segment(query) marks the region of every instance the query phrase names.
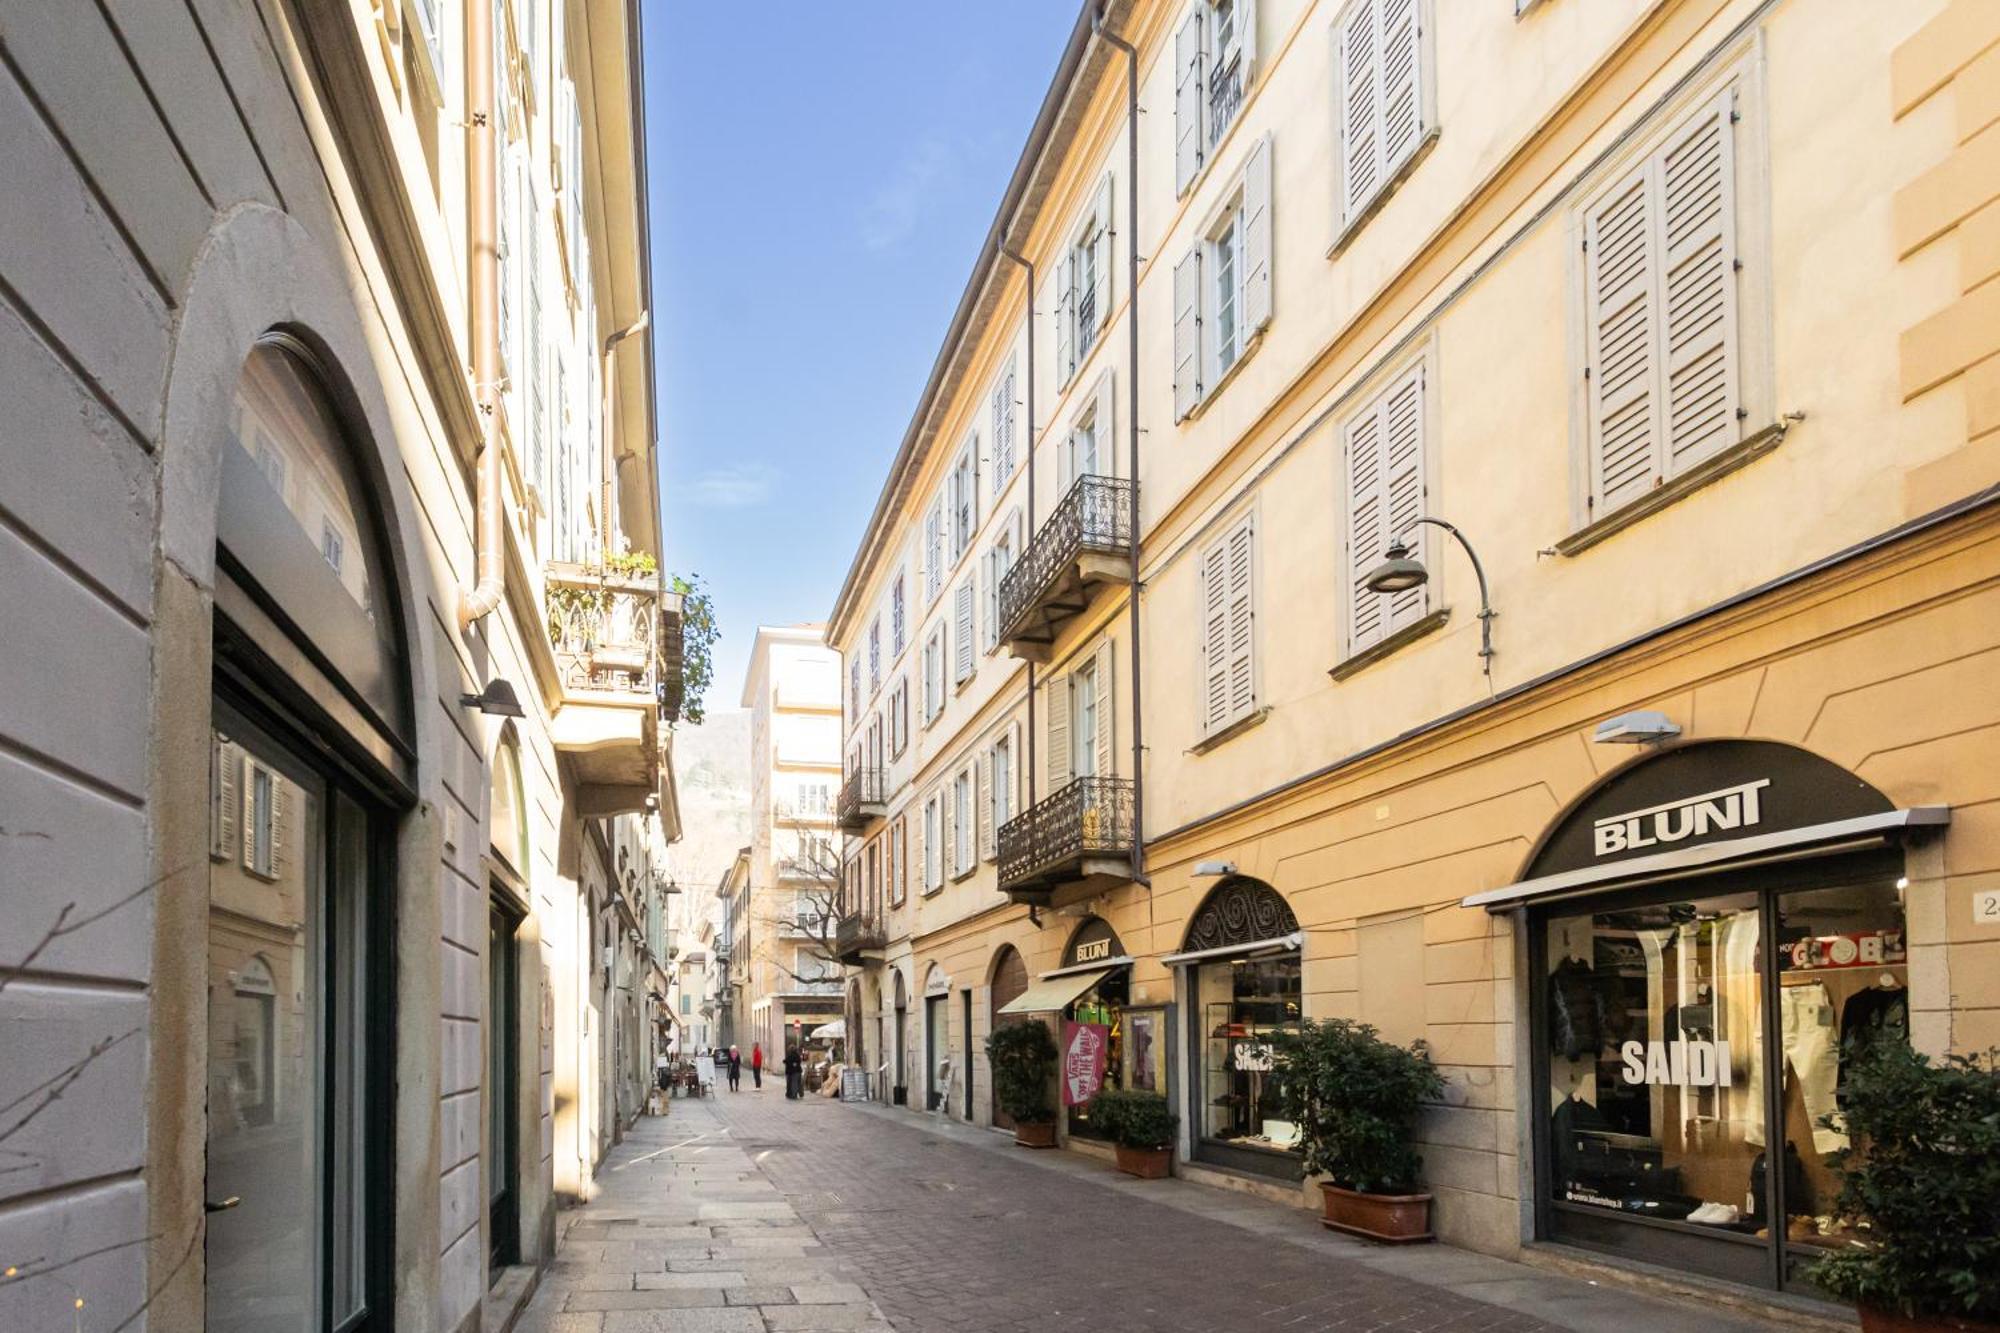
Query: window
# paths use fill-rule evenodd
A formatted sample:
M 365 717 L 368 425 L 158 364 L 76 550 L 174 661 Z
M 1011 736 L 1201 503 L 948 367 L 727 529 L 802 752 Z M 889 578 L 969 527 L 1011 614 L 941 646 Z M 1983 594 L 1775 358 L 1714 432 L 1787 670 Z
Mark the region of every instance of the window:
M 690 994 L 683 992 L 680 998 L 680 1011 L 683 1016 L 691 1015 L 692 1009 L 692 998 Z
M 1016 767 L 1014 730 L 1010 728 L 993 742 L 989 753 L 986 791 L 989 826 L 994 830 L 1001 828 L 1014 816 L 1013 795 Z M 989 836 L 984 843 L 989 858 L 994 857 L 994 839 Z
M 942 887 L 942 845 L 940 839 L 940 800 L 934 793 L 924 802 L 922 831 L 923 853 L 923 889 L 927 894 Z
M 926 726 L 930 725 L 942 710 L 945 696 L 945 632 L 943 622 L 938 622 L 931 630 L 924 645 L 923 664 L 924 676 L 923 721 Z
M 1411 546 L 1413 557 L 1435 567 L 1427 539 L 1431 527 L 1414 522 L 1425 513 L 1426 481 L 1425 369 L 1421 362 L 1405 370 L 1350 418 L 1343 430 L 1343 472 L 1346 479 L 1347 570 L 1350 600 L 1348 655 L 1358 653 L 1422 619 L 1430 612 L 1432 582 L 1396 593 L 1375 593 L 1365 587 L 1365 578 L 1386 556 L 1387 547 L 1399 539 Z
M 974 840 L 974 777 L 972 768 L 968 766 L 956 775 L 953 782 L 950 825 L 951 829 L 950 844 L 954 877 L 961 878 L 971 873 L 975 867 Z
M 421 33 L 429 59 L 431 72 L 439 87 L 443 84 L 444 63 L 441 26 L 442 20 L 441 10 L 444 0 L 415 0 L 414 7 Z
M 1098 717 L 1098 685 L 1096 664 L 1091 660 L 1071 674 L 1069 680 L 1071 727 L 1071 772 L 1077 777 L 1096 776 Z
M 1059 384 L 1067 384 L 1086 360 L 1111 312 L 1112 177 L 1108 174 L 1100 182 L 1091 209 L 1058 262 L 1056 278 L 1057 376 Z
M 248 781 L 244 789 L 242 865 L 251 873 L 267 880 L 276 880 L 280 871 L 282 781 L 274 770 L 252 759 L 247 764 Z
M 1199 242 L 1186 253 L 1174 269 L 1174 383 L 1176 420 L 1188 417 L 1246 354 L 1250 342 L 1271 320 L 1271 138 L 1267 135 L 1253 146 L 1240 181 Z
M 900 816 L 892 827 L 889 853 L 890 863 L 888 876 L 890 903 L 891 907 L 900 907 L 905 900 L 908 869 L 907 852 L 907 819 Z
M 1182 21 L 1175 38 L 1175 167 L 1177 194 L 1185 194 L 1236 120 L 1246 90 L 1255 77 L 1257 16 L 1255 0 L 1196 0 Z
M 1255 511 L 1245 514 L 1203 552 L 1199 569 L 1202 629 L 1200 642 L 1202 709 L 1199 726 L 1203 735 L 1214 735 L 1256 711 L 1253 598 Z
M 850 664 L 849 716 L 850 722 L 858 722 L 861 704 L 861 664 L 858 658 Z
M 1055 793 L 1076 777 L 1113 776 L 1112 679 L 1112 646 L 1104 642 L 1091 657 L 1046 691 L 1045 748 L 1048 792 Z
M 1065 445 L 1061 461 L 1065 466 L 1064 487 L 1082 477 L 1100 474 L 1099 464 L 1097 419 L 1094 411 L 1086 411 L 1073 426 Z
M 870 623 L 868 634 L 869 687 L 871 697 L 880 691 L 882 662 L 881 641 L 881 625 L 879 616 Z
M 559 216 L 563 228 L 566 260 L 573 288 L 580 299 L 588 284 L 585 250 L 583 192 L 584 166 L 584 133 L 579 102 L 574 84 L 565 79 L 559 87 L 557 132 L 561 137 L 558 146 L 559 177 L 563 208 Z
M 907 744 L 909 729 L 908 700 L 908 684 L 906 676 L 899 676 L 891 689 L 887 711 L 890 750 L 892 757 L 900 757 Z
M 969 548 L 978 525 L 977 470 L 978 439 L 975 435 L 969 437 L 962 449 L 950 478 L 951 511 L 950 516 L 950 563 L 955 566 Z
M 1016 422 L 1016 367 L 1011 357 L 992 394 L 993 490 L 996 500 L 1015 472 Z
M 213 736 L 211 752 L 211 857 L 216 860 L 233 861 L 240 855 L 242 844 L 241 825 L 241 776 L 243 765 L 242 752 L 233 742 L 218 732 Z
M 1742 440 L 1747 416 L 1742 370 L 1741 261 L 1737 235 L 1737 84 L 1733 83 L 1699 103 L 1584 203 L 1580 211 L 1584 346 L 1582 371 L 1588 484 L 1584 499 L 1586 523 L 1632 503 Z
M 944 495 L 934 498 L 925 520 L 924 551 L 926 606 L 932 604 L 942 591 L 946 571 L 944 553 Z
M 904 576 L 899 571 L 892 585 L 891 592 L 891 653 L 892 659 L 901 655 L 907 643 L 906 596 Z
M 329 521 L 323 521 L 321 536 L 321 553 L 336 575 L 342 573 L 345 542 L 339 530 Z
M 1419 0 L 1353 0 L 1335 22 L 1335 117 L 1338 134 L 1338 207 L 1342 235 L 1357 225 L 1398 178 L 1432 130 L 1425 117 L 1429 75 Z
M 969 576 L 955 588 L 953 611 L 955 646 L 953 661 L 953 684 L 961 685 L 970 680 L 974 673 L 976 662 L 974 647 L 974 622 L 976 595 L 974 578 Z
M 988 551 L 984 563 L 985 598 L 984 605 L 985 615 L 983 641 L 985 652 L 992 653 L 997 649 L 999 640 L 1000 589 L 1001 583 L 1013 566 L 1023 520 L 1020 511 L 1016 510 L 1002 527 Z

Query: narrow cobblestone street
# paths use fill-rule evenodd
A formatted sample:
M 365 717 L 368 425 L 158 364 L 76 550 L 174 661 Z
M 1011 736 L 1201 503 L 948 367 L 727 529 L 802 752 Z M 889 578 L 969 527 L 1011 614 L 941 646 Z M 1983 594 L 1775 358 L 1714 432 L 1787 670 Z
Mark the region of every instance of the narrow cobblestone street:
M 590 1206 L 563 1214 L 560 1255 L 519 1326 L 526 1333 L 742 1333 L 829 1330 L 977 1333 L 1071 1330 L 1192 1333 L 1269 1326 L 1300 1330 L 1517 1331 L 1556 1329 L 1665 1333 L 1699 1322 L 1705 1333 L 1748 1333 L 1771 1326 L 1708 1308 L 1697 1316 L 1687 1308 L 1439 1245 L 1392 1251 L 1325 1233 L 1306 1212 L 1181 1181 L 1139 1182 L 1074 1153 L 1025 1153 L 1003 1136 L 903 1113 L 813 1099 L 791 1103 L 770 1087 L 698 1102 L 674 1101 L 669 1117 L 642 1120 L 601 1172 L 602 1193 Z

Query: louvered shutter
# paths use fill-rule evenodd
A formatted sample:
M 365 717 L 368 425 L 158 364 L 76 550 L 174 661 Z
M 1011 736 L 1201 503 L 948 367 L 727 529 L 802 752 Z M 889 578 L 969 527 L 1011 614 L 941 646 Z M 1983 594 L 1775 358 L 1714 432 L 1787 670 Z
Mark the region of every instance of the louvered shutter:
M 1255 334 L 1270 322 L 1272 311 L 1272 137 L 1267 133 L 1252 146 L 1245 168 L 1243 195 L 1243 290 L 1242 313 L 1246 336 Z
M 919 823 L 919 853 L 917 859 L 919 891 L 927 891 L 931 886 L 932 825 L 933 821 L 927 806 Z
M 1111 316 L 1112 290 L 1111 277 L 1113 258 L 1113 176 L 1107 172 L 1100 182 L 1094 207 L 1094 309 L 1099 329 L 1108 324 Z
M 1046 794 L 1053 795 L 1069 783 L 1071 774 L 1069 698 L 1067 678 L 1053 677 L 1045 690 L 1046 715 Z
M 1732 88 L 1701 109 L 1668 142 L 1660 155 L 1661 225 L 1664 243 L 1663 289 L 1666 441 L 1665 475 L 1675 475 L 1741 438 L 1739 372 L 1737 363 L 1733 145 L 1731 120 L 1734 93 Z
M 1386 598 L 1367 589 L 1364 578 L 1380 561 L 1389 541 L 1384 488 L 1380 413 L 1372 405 L 1358 412 L 1346 427 L 1344 445 L 1347 492 L 1347 558 L 1351 594 L 1350 651 L 1359 651 L 1382 639 L 1389 610 Z
M 1095 766 L 1098 777 L 1109 777 L 1114 774 L 1115 734 L 1113 703 L 1113 645 L 1107 641 L 1097 649 L 1094 675 L 1096 722 L 1095 747 Z
M 1202 126 L 1205 98 L 1203 31 L 1206 4 L 1195 3 L 1175 35 L 1176 88 L 1175 97 L 1175 126 L 1177 195 L 1184 193 L 1200 171 L 1203 159 L 1204 141 Z
M 1021 813 L 1024 808 L 1027 757 L 1023 745 L 1023 729 L 1018 720 L 1010 726 L 1009 775 L 1010 782 L 1009 805 L 1010 818 Z
M 233 860 L 239 855 L 241 842 L 241 755 L 235 744 L 219 734 L 216 739 L 215 811 L 212 819 L 213 839 L 211 855 L 227 860 Z
M 1055 281 L 1055 298 L 1052 304 L 1056 323 L 1056 380 L 1058 385 L 1067 384 L 1074 368 L 1074 339 L 1073 316 L 1075 301 L 1073 255 L 1066 252 L 1057 260 Z
M 974 797 L 978 812 L 978 849 L 981 858 L 991 861 L 995 855 L 993 808 L 992 801 L 993 786 L 992 757 L 989 750 L 982 753 L 978 762 L 977 785 Z
M 1096 443 L 1097 469 L 1100 474 L 1109 477 L 1118 475 L 1115 425 L 1116 419 L 1115 373 L 1108 369 L 1096 386 L 1093 428 Z
M 1336 27 L 1336 71 L 1341 95 L 1337 115 L 1340 127 L 1340 211 L 1343 224 L 1353 221 L 1381 183 L 1380 121 L 1381 117 L 1380 70 L 1376 24 L 1378 0 L 1353 0 Z
M 975 660 L 974 639 L 975 591 L 973 579 L 968 578 L 956 588 L 954 611 L 956 646 L 954 682 L 962 682 L 973 674 Z
M 1589 208 L 1584 219 L 1585 302 L 1587 331 L 1586 366 L 1592 506 L 1596 514 L 1606 513 L 1650 491 L 1660 478 L 1658 451 L 1660 404 L 1655 238 L 1650 163 L 1641 163 L 1620 179 Z
M 1384 183 L 1405 163 L 1423 138 L 1421 51 L 1418 0 L 1370 0 L 1380 6 L 1379 63 L 1381 82 L 1380 139 Z
M 981 557 L 982 580 L 985 591 L 983 602 L 982 644 L 985 651 L 992 652 L 997 645 L 998 620 L 999 564 L 996 550 L 990 547 Z
M 941 494 L 934 498 L 925 518 L 923 559 L 926 605 L 936 598 L 941 589 L 943 568 L 943 510 L 944 498 Z
M 1226 541 L 1218 541 L 1204 552 L 1200 567 L 1201 604 L 1201 730 L 1205 734 L 1219 730 L 1228 720 L 1228 678 L 1226 645 L 1228 638 L 1228 554 Z
M 1196 245 L 1176 265 L 1173 278 L 1174 338 L 1174 400 L 1176 421 L 1185 419 L 1199 402 L 1202 394 L 1200 374 L 1200 281 L 1200 248 Z
M 1402 538 L 1419 561 L 1430 561 L 1428 526 L 1415 522 L 1426 511 L 1423 460 L 1426 433 L 1423 409 L 1423 371 L 1420 364 L 1387 391 L 1382 401 L 1383 477 L 1389 522 L 1387 538 Z M 1431 600 L 1429 583 L 1386 596 L 1390 613 L 1385 631 L 1392 632 L 1422 618 Z
M 1258 5 L 1255 0 L 1236 0 L 1238 40 L 1241 50 L 1243 91 L 1247 94 L 1255 78 L 1258 51 L 1257 36 Z
M 1246 514 L 1226 539 L 1227 617 L 1227 638 L 1224 646 L 1228 718 L 1232 722 L 1252 713 L 1256 707 L 1254 649 L 1254 514 Z

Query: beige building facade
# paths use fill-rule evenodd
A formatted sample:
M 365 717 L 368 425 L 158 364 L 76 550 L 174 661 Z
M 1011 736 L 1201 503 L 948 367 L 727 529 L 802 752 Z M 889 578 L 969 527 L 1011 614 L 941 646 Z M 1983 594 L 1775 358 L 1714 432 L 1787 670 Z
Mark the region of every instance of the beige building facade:
M 0 653 L 0 873 L 11 907 L 0 933 L 0 1100 L 12 1105 L 0 1202 L 0 1326 L 477 1330 L 488 1295 L 507 1313 L 553 1254 L 558 1200 L 590 1197 L 598 1161 L 639 1108 L 659 1015 L 651 1003 L 662 848 L 680 833 L 665 750 L 677 697 L 677 608 L 662 590 L 651 349 L 638 8 L 545 0 L 348 5 L 10 6 L 0 87 L 9 212 L 0 249 L 0 366 L 11 412 L 0 460 L 0 584 L 24 626 Z
M 1988 1048 L 2000 1032 L 2000 921 L 1987 769 L 1996 527 L 1994 220 L 1994 12 L 1976 3 L 1826 7 L 1783 0 L 1458 5 L 1407 0 L 1142 1 L 1085 6 L 831 617 L 828 643 L 867 668 L 846 734 L 881 783 L 847 826 L 849 1006 L 910 1103 L 993 1124 L 982 1040 L 1009 1017 L 1102 1027 L 1112 1082 L 1164 1091 L 1182 1120 L 1178 1170 L 1308 1202 L 1264 1038 L 1308 1019 L 1357 1018 L 1429 1047 L 1451 1082 L 1419 1133 L 1440 1236 L 1499 1255 L 1550 1244 L 1809 1300 L 1796 1267 L 1841 1236 L 1828 1219 L 1842 1040 L 1889 1028 L 1930 1052 Z M 1094 1152 L 1087 1106 L 1064 1114 L 1065 1141 Z

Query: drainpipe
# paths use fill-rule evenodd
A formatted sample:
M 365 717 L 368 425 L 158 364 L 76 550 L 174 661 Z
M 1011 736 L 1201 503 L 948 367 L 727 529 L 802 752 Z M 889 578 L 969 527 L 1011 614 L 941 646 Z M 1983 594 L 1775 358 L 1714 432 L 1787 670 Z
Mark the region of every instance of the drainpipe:
M 999 247 L 999 253 L 1021 267 L 1025 271 L 1027 308 L 1026 433 L 1027 444 L 1024 463 L 1027 473 L 1023 549 L 1016 557 L 1024 556 L 1034 537 L 1035 461 L 1035 333 L 1034 304 L 1036 278 L 1034 264 L 1003 243 Z M 1033 807 L 1036 795 L 1037 753 L 1035 717 L 1036 665 L 1031 659 L 1028 663 L 1026 746 L 1027 799 L 1023 810 Z
M 1132 687 L 1132 728 L 1133 838 L 1131 857 L 1131 878 L 1147 886 L 1143 830 L 1143 710 L 1141 650 L 1141 614 L 1139 474 L 1140 470 L 1138 284 L 1138 86 L 1137 48 L 1109 31 L 1105 24 L 1110 0 L 1103 0 L 1092 16 L 1093 31 L 1126 56 L 1127 71 L 1128 149 L 1128 331 L 1129 337 L 1128 406 L 1130 498 L 1130 560 L 1129 593 L 1131 645 L 1129 653 Z
M 476 472 L 475 537 L 475 586 L 463 593 L 457 612 L 462 632 L 493 611 L 502 599 L 504 582 L 502 489 L 503 481 L 497 426 L 499 415 L 498 273 L 494 63 L 496 38 L 491 4 L 476 3 L 466 6 L 467 71 L 468 221 L 470 259 L 470 329 L 473 389 L 481 433 Z
M 612 516 L 614 489 L 614 464 L 613 435 L 615 403 L 615 368 L 614 355 L 617 347 L 624 339 L 644 331 L 649 325 L 650 311 L 642 311 L 637 320 L 605 339 L 601 354 L 601 470 L 600 523 L 602 565 L 608 571 L 611 557 L 615 552 L 615 527 Z

